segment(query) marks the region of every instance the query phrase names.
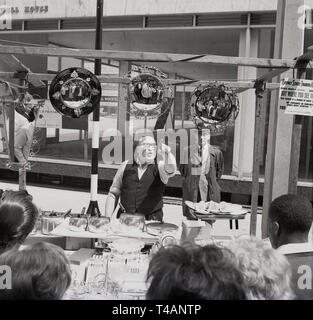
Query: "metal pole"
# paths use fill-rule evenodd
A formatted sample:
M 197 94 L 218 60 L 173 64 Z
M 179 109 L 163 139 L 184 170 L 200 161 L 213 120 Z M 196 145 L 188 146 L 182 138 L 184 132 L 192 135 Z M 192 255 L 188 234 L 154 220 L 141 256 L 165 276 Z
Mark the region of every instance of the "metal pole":
M 292 151 L 290 155 L 289 179 L 288 188 L 288 194 L 297 194 L 297 185 L 299 174 L 300 152 L 301 144 L 302 124 L 297 123 L 296 119 L 299 119 L 299 117 L 293 116 L 293 124 L 292 128 L 293 132 L 292 136 L 291 149 Z M 297 68 L 297 79 L 306 79 L 306 69 L 311 57 L 308 56 L 307 58 L 303 60 L 299 59 L 295 67 Z M 309 47 L 309 51 L 312 55 L 312 49 L 311 51 Z
M 90 201 L 89 206 L 87 210 L 87 214 L 91 216 L 99 216 L 100 212 L 97 199 L 98 191 L 98 166 L 99 144 L 99 138 L 100 106 L 100 102 L 93 113 L 93 123 L 92 146 L 92 153 L 91 174 L 91 178 Z M 102 32 L 103 4 L 103 0 L 97 0 L 97 8 L 96 31 L 96 37 L 95 50 L 102 50 Z M 95 75 L 101 75 L 101 59 L 95 59 Z
M 144 117 L 144 129 L 148 128 L 147 127 L 147 115 L 145 112 Z
M 259 195 L 259 182 L 260 160 L 260 133 L 262 100 L 265 89 L 265 83 L 262 81 L 257 81 L 255 85 L 256 101 L 255 120 L 254 141 L 253 164 L 252 190 L 251 207 L 250 230 L 250 236 L 256 236 L 257 222 L 258 199 Z

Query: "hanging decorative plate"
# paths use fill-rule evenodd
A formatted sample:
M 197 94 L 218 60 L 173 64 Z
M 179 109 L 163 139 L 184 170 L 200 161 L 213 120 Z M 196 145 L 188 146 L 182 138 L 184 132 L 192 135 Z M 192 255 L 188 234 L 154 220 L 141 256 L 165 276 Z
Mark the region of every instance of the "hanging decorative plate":
M 213 83 L 205 86 L 201 85 L 195 89 L 191 97 L 190 108 L 192 117 L 197 127 L 207 128 L 211 130 L 212 133 L 223 132 L 226 127 L 234 124 L 234 122 L 238 115 L 239 111 L 239 102 L 235 91 L 231 88 L 223 84 L 212 82 Z
M 147 117 L 148 118 L 153 118 L 158 117 L 161 113 L 165 112 L 167 108 L 171 106 L 174 98 L 174 92 L 171 86 L 166 85 L 164 81 L 166 77 L 161 71 L 153 67 L 144 66 L 142 67 L 137 67 L 136 74 L 134 77 L 131 73 L 127 76 L 130 77 L 129 91 L 131 112 L 137 118 Z
M 69 68 L 58 73 L 51 83 L 49 94 L 50 100 L 56 111 L 65 116 L 73 118 L 78 118 L 86 116 L 95 110 L 96 106 L 100 103 L 101 95 L 101 85 L 97 77 L 91 72 L 82 68 Z

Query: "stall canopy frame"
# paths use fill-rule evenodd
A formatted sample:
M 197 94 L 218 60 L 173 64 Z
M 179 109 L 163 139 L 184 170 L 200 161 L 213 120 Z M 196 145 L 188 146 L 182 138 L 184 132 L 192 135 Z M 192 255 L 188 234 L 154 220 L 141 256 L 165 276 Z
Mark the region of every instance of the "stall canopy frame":
M 257 207 L 258 205 L 259 185 L 259 177 L 260 155 L 259 149 L 260 133 L 260 119 L 261 101 L 265 90 L 276 90 L 281 86 L 277 83 L 267 83 L 273 78 L 291 69 L 301 70 L 305 70 L 308 64 L 313 58 L 313 46 L 309 48 L 306 53 L 295 59 L 274 59 L 258 58 L 236 57 L 209 55 L 197 55 L 147 52 L 120 51 L 81 49 L 75 49 L 48 47 L 7 46 L 0 46 L 0 51 L 1 59 L 5 58 L 15 62 L 20 61 L 13 55 L 36 55 L 62 57 L 104 59 L 113 59 L 128 62 L 175 62 L 198 63 L 238 66 L 242 66 L 271 69 L 274 69 L 254 81 L 230 81 L 222 82 L 234 88 L 239 93 L 254 88 L 256 95 L 256 111 L 254 139 L 253 166 L 250 235 L 256 236 Z M 27 80 L 36 86 L 41 86 L 42 81 L 49 81 L 53 79 L 54 74 L 40 74 L 32 73 L 26 68 L 23 70 L 16 68 L 16 72 L 0 72 L 0 78 L 10 82 L 20 77 L 21 70 L 22 71 L 27 73 Z M 209 83 L 213 80 L 187 80 L 167 79 L 166 83 L 170 85 L 181 85 L 188 84 L 196 85 Z M 123 86 L 129 83 L 130 79 L 126 77 L 98 76 L 100 82 L 113 83 L 118 83 Z M 297 179 L 293 179 L 293 183 L 297 184 Z M 267 221 L 267 216 L 262 216 Z

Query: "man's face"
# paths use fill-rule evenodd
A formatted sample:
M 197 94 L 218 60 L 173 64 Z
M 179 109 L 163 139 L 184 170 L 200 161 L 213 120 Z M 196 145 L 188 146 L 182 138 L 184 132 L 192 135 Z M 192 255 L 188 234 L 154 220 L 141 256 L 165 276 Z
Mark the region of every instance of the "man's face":
M 155 141 L 153 137 L 148 136 L 143 138 L 142 138 L 138 145 L 136 149 L 136 153 L 138 157 L 141 164 L 148 163 L 152 163 L 156 157 L 156 153 L 157 149 Z

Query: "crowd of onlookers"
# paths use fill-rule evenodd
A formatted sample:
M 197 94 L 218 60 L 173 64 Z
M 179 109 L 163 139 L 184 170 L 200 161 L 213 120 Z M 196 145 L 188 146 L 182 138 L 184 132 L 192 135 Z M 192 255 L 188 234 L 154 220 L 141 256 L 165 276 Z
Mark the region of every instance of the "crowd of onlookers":
M 284 195 L 271 202 L 268 224 L 269 241 L 248 237 L 240 237 L 222 246 L 213 245 L 199 246 L 192 244 L 164 247 L 151 256 L 147 277 L 148 288 L 146 298 L 156 300 L 268 300 L 313 299 L 313 244 L 308 240 L 313 218 L 311 202 L 302 196 Z M 71 283 L 71 272 L 69 262 L 61 248 L 55 245 L 43 242 L 23 246 L 24 241 L 33 229 L 39 214 L 38 210 L 29 194 L 23 191 L 5 191 L 0 193 L 0 266 L 9 266 L 12 271 L 12 288 L 0 290 L 0 299 L 21 299 L 52 300 L 61 299 Z

